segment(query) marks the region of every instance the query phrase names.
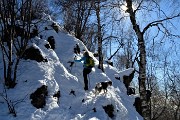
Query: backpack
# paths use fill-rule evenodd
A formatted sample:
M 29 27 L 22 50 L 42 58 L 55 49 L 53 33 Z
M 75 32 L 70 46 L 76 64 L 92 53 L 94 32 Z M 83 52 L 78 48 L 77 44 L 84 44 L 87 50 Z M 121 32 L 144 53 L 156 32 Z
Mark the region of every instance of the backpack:
M 95 66 L 95 65 L 94 61 L 92 57 L 87 57 L 86 60 L 86 67 L 91 68 Z

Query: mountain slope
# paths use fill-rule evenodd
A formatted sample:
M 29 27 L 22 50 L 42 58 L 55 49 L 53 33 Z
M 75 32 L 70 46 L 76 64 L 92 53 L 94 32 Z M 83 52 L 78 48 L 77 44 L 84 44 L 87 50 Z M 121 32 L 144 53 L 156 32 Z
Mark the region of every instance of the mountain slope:
M 125 74 L 129 74 L 133 71 L 130 69 L 123 71 L 118 71 L 114 68 L 104 63 L 105 70 L 105 74 L 97 68 L 98 60 L 94 57 L 96 66 L 89 76 L 89 84 L 90 88 L 89 91 L 84 91 L 83 86 L 84 85 L 82 72 L 83 68 L 83 63 L 75 63 L 72 68 L 68 62 L 73 60 L 76 55 L 77 59 L 78 59 L 82 56 L 83 52 L 82 50 L 87 50 L 86 46 L 80 41 L 71 35 L 66 32 L 60 27 L 58 34 L 51 26 L 53 22 L 48 16 L 45 21 L 38 23 L 38 28 L 40 32 L 41 38 L 37 37 L 32 40 L 33 41 L 32 45 L 37 48 L 41 50 L 41 54 L 46 58 L 47 58 L 48 62 L 38 62 L 31 60 L 22 60 L 19 67 L 18 76 L 18 83 L 14 89 L 7 90 L 8 95 L 9 99 L 14 101 L 14 103 L 18 102 L 15 107 L 15 109 L 18 117 L 14 117 L 8 114 L 8 108 L 2 97 L 0 99 L 0 108 L 2 108 L 0 111 L 0 120 L 64 120 L 109 120 L 110 118 L 106 113 L 102 106 L 113 105 L 114 109 L 113 115 L 115 116 L 111 119 L 118 120 L 142 120 L 142 118 L 136 111 L 133 105 L 134 100 L 134 96 L 127 96 L 125 87 L 123 82 L 119 81 L 114 78 L 115 74 L 117 74 L 121 77 Z M 46 98 L 46 104 L 44 108 L 40 109 L 36 109 L 31 103 L 30 94 L 34 92 L 38 88 L 43 85 L 48 86 L 48 95 Z M 98 82 L 106 81 L 109 80 L 113 81 L 113 86 L 109 87 L 107 94 L 100 93 L 95 97 L 94 90 L 95 84 Z M 55 50 L 44 48 L 49 36 L 53 36 L 55 41 Z M 82 54 L 78 55 L 74 54 L 73 49 L 76 44 L 80 45 L 81 53 Z M 52 96 L 60 90 L 61 95 L 60 99 L 55 98 Z M 3 91 L 3 86 L 2 81 L 0 85 L 0 90 Z M 75 95 L 69 93 L 73 90 Z M 49 30 L 43 30 L 46 26 Z M 0 67 L 2 68 L 2 64 Z

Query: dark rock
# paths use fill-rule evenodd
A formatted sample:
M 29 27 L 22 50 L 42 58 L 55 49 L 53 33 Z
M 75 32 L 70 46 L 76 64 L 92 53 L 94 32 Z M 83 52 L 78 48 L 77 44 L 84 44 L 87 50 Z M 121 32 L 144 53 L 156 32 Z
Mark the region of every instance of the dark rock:
M 48 30 L 48 28 L 46 27 L 43 29 Z
M 59 101 L 60 95 L 61 97 L 60 91 L 59 91 L 53 95 L 53 97 L 57 97 L 58 101 L 57 100 L 57 104 Z
M 48 95 L 47 86 L 43 85 L 42 86 L 35 91 L 35 92 L 30 95 L 30 99 L 32 99 L 31 104 L 35 107 L 39 109 L 39 108 L 43 108 L 45 106 L 46 102 L 46 96 Z
M 103 107 L 103 108 L 110 118 L 113 118 L 114 116 L 114 112 L 113 114 L 114 110 L 114 107 L 111 103 L 110 105 L 104 106 Z
M 51 47 L 51 49 L 53 49 L 54 51 L 55 47 L 55 41 L 53 36 L 48 37 L 48 40 L 47 40 L 49 43 Z
M 22 57 L 23 58 L 26 60 L 28 59 L 32 60 L 36 60 L 38 62 L 48 62 L 48 60 L 42 56 L 40 51 L 38 51 L 40 50 L 32 46 L 27 49 L 25 51 Z
M 58 25 L 56 23 L 52 23 L 51 27 L 58 33 L 59 29 Z
M 50 49 L 51 47 L 49 43 L 48 43 L 44 45 L 47 49 Z
M 76 96 L 75 91 L 71 89 L 70 93 L 68 94 L 71 95 L 71 94 L 75 96 Z
M 123 82 L 125 85 L 125 86 L 127 89 L 128 91 L 128 88 L 131 82 L 134 77 L 134 75 L 135 71 L 134 71 L 128 76 L 124 75 L 123 78 Z
M 30 34 L 30 38 L 35 38 L 33 37 L 38 36 L 38 30 L 36 26 Z
M 127 94 L 128 95 L 135 95 L 135 88 L 131 87 L 128 87 Z
M 96 108 L 91 109 L 95 112 L 97 112 L 96 109 Z
M 136 97 L 135 100 L 134 104 L 133 104 L 135 107 L 137 112 L 141 115 L 142 115 L 142 106 L 141 108 L 142 105 L 140 97 Z

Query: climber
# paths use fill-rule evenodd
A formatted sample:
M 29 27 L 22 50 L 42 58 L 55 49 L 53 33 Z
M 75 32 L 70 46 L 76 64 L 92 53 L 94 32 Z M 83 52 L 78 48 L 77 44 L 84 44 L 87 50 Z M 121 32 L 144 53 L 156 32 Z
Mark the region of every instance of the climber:
M 87 75 L 91 72 L 93 67 L 94 67 L 94 61 L 92 57 L 90 57 L 88 52 L 86 51 L 83 55 L 83 57 L 81 59 L 77 60 L 75 60 L 75 62 L 79 62 L 84 61 L 84 66 L 83 64 L 84 69 L 83 70 L 84 84 L 84 90 L 88 90 L 88 82 Z

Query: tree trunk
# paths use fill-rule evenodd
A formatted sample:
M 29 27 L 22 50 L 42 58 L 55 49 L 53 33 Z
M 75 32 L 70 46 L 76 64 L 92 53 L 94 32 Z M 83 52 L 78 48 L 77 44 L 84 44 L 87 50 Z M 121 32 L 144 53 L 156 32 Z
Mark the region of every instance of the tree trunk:
M 9 41 L 7 42 L 10 42 L 8 48 L 9 48 L 8 55 L 9 53 L 8 61 L 8 65 L 7 74 L 5 78 L 5 85 L 9 87 L 11 86 L 12 78 L 12 64 L 13 66 L 12 57 L 12 39 Z
M 94 3 L 98 5 L 95 5 L 97 19 L 98 25 L 98 48 L 99 60 L 99 64 L 98 68 L 102 70 L 104 72 L 103 64 L 103 60 L 102 47 L 102 38 L 101 29 L 100 14 L 100 0 L 98 0 L 98 2 Z
M 128 7 L 127 11 L 130 15 L 130 19 L 133 26 L 133 28 L 138 38 L 138 48 L 140 52 L 139 57 L 140 58 L 139 62 L 138 66 L 139 64 L 139 78 L 138 76 L 139 83 L 139 87 L 140 97 L 142 104 L 142 114 L 144 118 L 144 120 L 150 120 L 150 110 L 148 108 L 148 104 L 146 100 L 146 83 L 145 85 L 146 77 L 146 55 L 145 44 L 143 34 L 143 32 L 141 32 L 139 26 L 136 21 L 135 12 L 133 11 L 132 4 L 132 0 L 126 0 L 127 4 L 127 9 Z
M 16 84 L 16 75 L 18 67 L 19 61 L 20 63 L 21 56 L 18 52 L 23 53 L 28 43 L 28 40 L 30 36 L 30 32 L 31 16 L 31 0 L 28 2 L 23 3 L 21 8 L 23 8 L 20 12 L 24 11 L 25 10 L 27 14 L 25 15 L 20 16 L 22 19 L 23 25 L 23 29 L 26 28 L 26 33 L 25 31 L 22 33 L 21 40 L 19 39 L 15 39 L 16 29 L 16 22 L 17 18 L 16 9 L 17 1 L 15 0 L 2 0 L 2 6 L 0 6 L 0 11 L 2 12 L 2 16 L 1 17 L 2 21 L 0 24 L 2 28 L 1 34 L 2 36 L 2 40 L 0 41 L 0 45 L 2 52 L 2 56 L 4 67 L 4 75 L 5 85 L 10 88 L 14 88 L 14 87 Z M 29 21 L 24 21 L 27 20 Z M 6 44 L 7 42 L 7 46 Z
M 15 11 L 15 2 L 16 4 L 15 0 L 11 1 L 9 1 L 9 4 L 12 4 L 8 6 L 9 8 L 9 15 L 11 20 L 10 27 L 6 29 L 9 29 L 9 33 L 10 37 L 8 38 L 11 38 L 7 41 L 9 42 L 8 45 L 9 43 L 8 50 L 8 56 L 9 54 L 8 59 L 8 66 L 7 75 L 6 79 L 7 78 L 5 83 L 7 83 L 6 85 L 11 88 L 14 88 L 15 84 L 13 80 L 12 81 L 13 75 L 12 77 L 13 71 L 13 57 L 12 59 L 13 55 L 13 43 L 15 31 L 15 17 L 16 19 L 15 14 L 16 16 Z

